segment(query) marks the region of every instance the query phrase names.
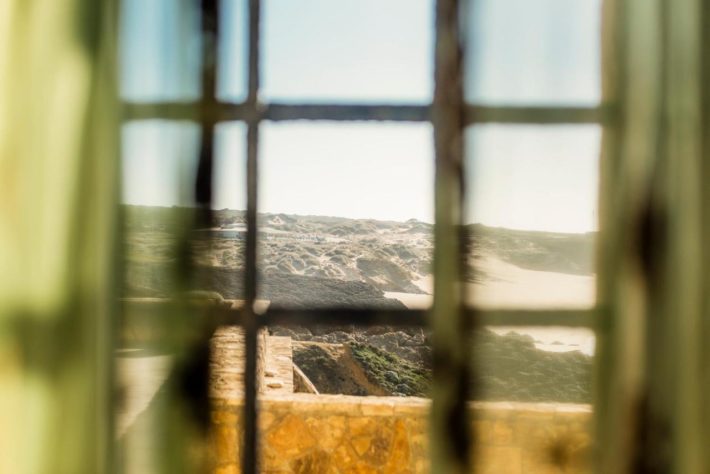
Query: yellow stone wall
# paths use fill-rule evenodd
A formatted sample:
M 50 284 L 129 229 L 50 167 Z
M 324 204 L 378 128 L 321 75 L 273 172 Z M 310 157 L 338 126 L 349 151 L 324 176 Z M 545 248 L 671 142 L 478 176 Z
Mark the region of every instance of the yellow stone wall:
M 428 472 L 427 433 L 428 400 L 413 398 L 365 397 L 296 394 L 282 397 L 265 397 L 260 401 L 261 457 L 260 473 L 413 473 Z M 473 424 L 478 441 L 474 459 L 477 473 L 509 474 L 585 473 L 590 471 L 588 453 L 590 444 L 589 425 L 591 421 L 590 406 L 507 403 L 472 403 Z M 216 403 L 213 412 L 212 456 L 215 474 L 238 473 L 241 407 L 239 402 L 221 401 Z

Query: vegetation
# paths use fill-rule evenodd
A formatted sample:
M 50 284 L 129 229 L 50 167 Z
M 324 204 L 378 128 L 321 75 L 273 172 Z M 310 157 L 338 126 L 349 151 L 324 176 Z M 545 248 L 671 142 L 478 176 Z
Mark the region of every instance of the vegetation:
M 428 370 L 411 363 L 391 353 L 368 344 L 353 342 L 348 345 L 355 360 L 359 363 L 373 383 L 385 389 L 389 394 L 411 396 L 423 396 L 427 394 L 431 374 Z

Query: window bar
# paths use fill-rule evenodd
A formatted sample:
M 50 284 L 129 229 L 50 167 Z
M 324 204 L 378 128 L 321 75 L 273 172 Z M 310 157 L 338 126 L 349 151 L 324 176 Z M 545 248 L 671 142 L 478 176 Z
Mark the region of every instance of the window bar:
M 285 104 L 273 103 L 267 105 L 264 111 L 265 118 L 274 121 L 299 120 L 361 121 L 371 121 L 430 122 L 430 105 L 404 104 L 400 105 L 382 104 Z
M 201 144 L 195 188 L 195 200 L 199 208 L 196 224 L 200 226 L 209 225 L 209 219 L 212 197 L 213 144 L 215 124 L 212 111 L 215 107 L 216 101 L 216 69 L 218 36 L 219 14 L 218 0 L 202 0 L 201 11 L 202 37 L 203 45 L 201 83 L 202 81 L 202 93 L 199 108 L 201 132 Z
M 259 318 L 263 326 L 275 325 L 290 326 L 333 325 L 337 326 L 348 325 L 354 325 L 367 326 L 380 325 L 402 327 L 425 326 L 427 315 L 426 310 L 402 309 L 346 308 L 317 308 L 309 309 L 271 308 Z
M 349 325 L 354 324 L 366 326 L 375 324 L 400 327 L 415 326 L 425 326 L 429 311 L 415 309 L 397 310 L 325 308 L 303 309 L 271 308 L 259 317 L 262 326 L 276 325 L 291 326 L 320 324 L 333 325 Z M 464 308 L 465 317 L 483 326 L 521 326 L 544 327 L 553 326 L 587 328 L 592 329 L 596 327 L 598 315 L 604 313 L 604 308 L 586 309 L 534 310 L 519 309 L 482 309 Z
M 245 333 L 244 428 L 242 471 L 246 474 L 256 474 L 258 461 L 257 405 L 257 337 L 259 326 L 254 308 L 257 290 L 257 264 L 256 260 L 257 242 L 257 174 L 259 111 L 258 98 L 259 78 L 260 0 L 249 0 L 248 63 L 248 84 L 247 109 L 249 113 L 247 127 L 247 227 L 245 265 L 246 269 L 245 284 L 244 329 Z
M 434 301 L 432 311 L 433 345 L 433 377 L 430 437 L 432 473 L 468 473 L 470 439 L 467 406 L 469 379 L 469 320 L 464 313 L 462 287 L 462 238 L 463 168 L 463 142 L 464 110 L 462 80 L 462 56 L 459 32 L 459 0 L 437 0 L 436 7 L 435 92 L 432 113 L 434 131 L 436 170 L 435 187 L 434 272 Z
M 431 122 L 431 107 L 427 104 L 289 104 L 278 103 L 262 104 L 256 111 L 251 103 L 240 103 L 215 102 L 207 112 L 214 122 L 239 120 L 248 121 L 256 113 L 261 120 L 280 121 L 313 120 L 334 121 L 384 121 L 407 122 Z M 465 104 L 465 125 L 487 123 L 518 124 L 608 124 L 615 116 L 615 110 L 609 105 L 582 107 L 552 106 L 486 106 L 474 104 Z M 194 119 L 194 103 L 189 102 L 141 103 L 126 102 L 124 106 L 124 115 L 131 120 L 156 118 L 178 120 Z
M 197 111 L 201 130 L 199 158 L 195 184 L 195 196 L 196 211 L 192 224 L 194 228 L 211 227 L 213 218 L 212 209 L 213 191 L 212 187 L 214 140 L 216 122 L 212 119 L 216 101 L 217 47 L 219 39 L 219 0 L 201 0 L 200 6 L 202 42 L 201 99 Z M 206 333 L 200 341 L 200 345 L 195 354 L 191 354 L 191 358 L 199 360 L 198 371 L 205 373 L 198 375 L 202 385 L 199 409 L 202 423 L 207 426 L 211 417 L 209 412 L 211 408 L 209 400 L 210 341 L 211 333 Z M 187 364 L 195 364 L 194 359 Z M 190 261 L 191 269 L 194 262 Z

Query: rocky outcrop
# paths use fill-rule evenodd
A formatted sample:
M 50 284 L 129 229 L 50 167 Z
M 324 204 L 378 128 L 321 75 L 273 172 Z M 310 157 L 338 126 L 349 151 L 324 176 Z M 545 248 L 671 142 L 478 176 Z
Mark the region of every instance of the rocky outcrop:
M 298 364 L 307 367 L 304 371 L 318 389 L 325 393 L 337 393 L 357 395 L 380 394 L 407 396 L 426 396 L 431 375 L 431 346 L 422 329 L 399 331 L 379 326 L 366 329 L 351 327 L 309 329 L 294 327 L 273 329 L 274 333 L 288 335 L 295 340 L 312 342 L 296 343 L 294 357 Z M 592 358 L 578 351 L 552 352 L 537 349 L 531 337 L 514 333 L 499 335 L 482 328 L 472 336 L 471 343 L 474 350 L 472 363 L 476 377 L 472 384 L 474 398 L 487 400 L 542 402 L 590 403 L 592 396 L 591 380 Z M 347 371 L 353 371 L 342 362 L 346 357 L 354 360 L 370 384 L 354 383 Z

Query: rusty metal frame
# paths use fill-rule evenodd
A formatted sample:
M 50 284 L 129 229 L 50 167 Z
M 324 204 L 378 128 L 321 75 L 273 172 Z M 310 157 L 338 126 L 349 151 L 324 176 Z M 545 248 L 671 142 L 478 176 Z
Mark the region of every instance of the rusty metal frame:
M 209 111 L 210 119 L 216 122 L 229 121 L 247 121 L 251 119 L 271 121 L 292 121 L 296 120 L 319 121 L 383 121 L 406 122 L 431 122 L 431 109 L 430 105 L 412 104 L 393 105 L 389 104 L 289 104 L 277 103 L 261 104 L 257 109 L 245 102 L 239 103 L 215 102 Z M 584 107 L 506 106 L 502 107 L 464 104 L 464 117 L 465 125 L 494 123 L 499 124 L 601 124 L 607 122 L 613 112 L 604 107 Z M 199 109 L 201 102 L 165 102 L 157 103 L 125 102 L 123 114 L 129 120 L 165 119 L 170 120 L 196 120 L 195 110 Z
M 460 0 L 437 0 L 435 96 L 431 104 L 305 104 L 261 103 L 258 98 L 260 84 L 259 67 L 261 0 L 249 0 L 248 31 L 248 87 L 246 101 L 239 103 L 218 100 L 216 93 L 220 0 L 201 0 L 203 36 L 212 39 L 203 43 L 202 99 L 195 102 L 123 102 L 123 121 L 153 119 L 198 121 L 203 131 L 196 193 L 198 206 L 208 209 L 212 198 L 211 185 L 214 128 L 219 122 L 238 121 L 247 124 L 247 208 L 246 215 L 247 227 L 244 288 L 246 303 L 241 310 L 224 310 L 220 320 L 245 327 L 245 362 L 244 443 L 239 450 L 242 454 L 242 473 L 258 473 L 257 385 L 256 376 L 257 334 L 259 329 L 271 325 L 302 325 L 325 324 L 351 325 L 432 326 L 436 337 L 448 339 L 435 367 L 435 384 L 456 383 L 456 377 L 469 373 L 465 361 L 459 360 L 468 351 L 466 338 L 453 335 L 452 329 L 476 325 L 497 326 L 562 326 L 595 328 L 598 309 L 582 310 L 476 310 L 463 307 L 462 295 L 445 294 L 447 284 L 435 286 L 435 302 L 432 311 L 319 308 L 308 310 L 272 308 L 259 315 L 254 308 L 257 292 L 257 222 L 258 148 L 259 126 L 262 121 L 384 121 L 433 123 L 435 136 L 437 171 L 437 207 L 463 204 L 463 156 L 462 139 L 464 128 L 474 124 L 608 124 L 614 113 L 606 106 L 575 107 L 517 106 L 487 106 L 465 103 L 462 92 L 461 39 L 459 28 Z M 465 420 L 466 391 L 457 389 L 434 393 L 433 435 L 440 437 L 433 452 L 435 472 L 463 472 L 467 469 L 469 441 L 465 430 L 447 428 L 446 423 L 452 419 Z M 458 266 L 465 251 L 460 219 L 445 218 L 443 212 L 437 212 L 435 227 L 435 280 L 452 282 L 460 277 Z M 442 189 L 453 186 L 454 194 L 442 195 Z M 460 141 L 452 152 L 449 145 L 450 140 Z M 440 251 L 453 244 L 454 250 Z M 453 306 L 446 299 L 455 298 Z

